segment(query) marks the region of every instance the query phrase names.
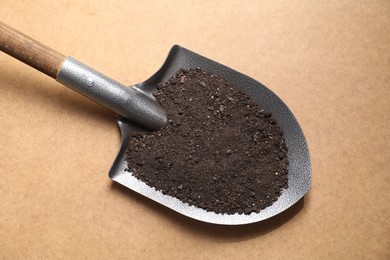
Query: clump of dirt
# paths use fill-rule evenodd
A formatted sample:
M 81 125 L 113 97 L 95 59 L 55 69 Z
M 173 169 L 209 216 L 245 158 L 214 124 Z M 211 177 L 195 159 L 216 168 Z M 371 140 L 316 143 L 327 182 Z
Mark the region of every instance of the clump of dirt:
M 227 214 L 247 214 L 258 212 L 274 203 L 288 183 L 288 167 L 287 150 L 282 131 L 273 117 L 243 93 L 238 91 L 229 82 L 216 75 L 198 69 L 181 70 L 165 83 L 157 86 L 159 91 L 155 96 L 157 100 L 166 111 L 169 123 L 160 130 L 149 135 L 132 137 L 127 153 L 128 169 L 135 177 L 165 194 L 175 197 L 184 202 L 209 211 Z

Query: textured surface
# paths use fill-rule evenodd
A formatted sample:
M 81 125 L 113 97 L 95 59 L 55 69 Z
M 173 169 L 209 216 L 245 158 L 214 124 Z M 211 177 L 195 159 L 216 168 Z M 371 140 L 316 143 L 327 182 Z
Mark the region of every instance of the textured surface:
M 283 137 L 283 131 L 269 112 L 264 112 L 264 108 L 248 96 L 238 91 L 234 85 L 220 76 L 200 69 L 181 70 L 177 74 L 158 86 L 158 91 L 155 95 L 157 101 L 167 113 L 168 124 L 155 133 L 132 137 L 127 153 L 128 169 L 134 176 L 165 194 L 175 197 L 184 202 L 210 212 L 229 214 L 257 214 L 262 209 L 271 206 L 288 186 L 288 164 L 286 142 Z
M 105 1 L 47 0 L 27 1 L 18 0 L 1 2 L 0 14 L 1 20 L 65 54 L 69 54 L 113 78 L 128 85 L 143 81 L 159 68 L 172 44 L 177 43 L 259 80 L 281 97 L 297 118 L 308 141 L 312 162 L 312 188 L 303 202 L 280 216 L 255 225 L 229 228 L 203 224 L 186 218 L 112 183 L 107 175 L 120 143 L 120 135 L 113 114 L 6 55 L 0 53 L 0 175 L 0 258 L 11 259 L 23 258 L 142 259 L 160 258 L 205 259 L 248 258 L 287 259 L 388 259 L 390 254 L 389 199 L 390 102 L 390 7 L 388 1 L 266 1 L 253 5 L 253 1 L 198 1 L 185 3 L 177 1 Z
M 237 89 L 245 93 L 262 106 L 265 110 L 272 111 L 275 118 L 284 132 L 286 143 L 289 147 L 288 155 L 289 161 L 289 187 L 272 207 L 268 207 L 258 214 L 247 216 L 238 215 L 224 216 L 208 213 L 201 210 L 191 209 L 184 204 L 167 196 L 162 196 L 162 194 L 147 186 L 140 182 L 126 170 L 127 166 L 123 162 L 125 155 L 123 152 L 127 147 L 122 147 L 114 165 L 110 171 L 110 177 L 114 180 L 130 188 L 175 210 L 193 218 L 213 223 L 226 224 L 238 224 L 251 223 L 266 219 L 285 210 L 298 201 L 308 190 L 310 186 L 310 161 L 306 142 L 299 126 L 291 112 L 281 100 L 267 88 L 256 81 L 225 66 L 178 46 L 172 48 L 166 61 L 160 70 L 144 83 L 137 85 L 140 89 L 148 89 L 149 86 L 166 81 L 178 71 L 182 68 L 186 68 L 201 67 L 210 72 L 217 73 L 236 86 Z M 128 138 L 128 132 L 135 132 L 122 124 L 121 125 L 124 140 Z M 126 146 L 128 141 L 121 142 Z

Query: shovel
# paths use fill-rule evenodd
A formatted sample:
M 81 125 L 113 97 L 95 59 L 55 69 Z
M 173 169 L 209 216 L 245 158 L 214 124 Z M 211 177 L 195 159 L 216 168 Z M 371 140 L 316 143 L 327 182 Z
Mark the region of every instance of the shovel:
M 164 64 L 155 74 L 145 81 L 131 87 L 127 87 L 94 70 L 71 57 L 67 57 L 41 44 L 21 33 L 0 22 L 0 50 L 39 70 L 68 87 L 118 113 L 117 121 L 121 131 L 122 139 L 120 150 L 109 172 L 109 176 L 112 180 L 161 204 L 181 214 L 200 221 L 216 224 L 229 225 L 247 224 L 261 221 L 274 216 L 286 210 L 299 201 L 307 192 L 310 188 L 311 180 L 311 168 L 309 152 L 305 138 L 297 121 L 290 110 L 273 92 L 257 81 L 232 69 L 177 45 L 173 46 Z M 223 77 L 259 104 L 262 108 L 272 113 L 283 131 L 288 151 L 289 164 L 288 169 L 288 188 L 284 189 L 281 195 L 275 203 L 259 212 L 246 215 L 236 213 L 232 215 L 210 212 L 187 204 L 173 197 L 165 195 L 135 178 L 132 173 L 127 171 L 126 152 L 132 136 L 145 133 L 161 128 L 167 121 L 164 111 L 156 102 L 152 94 L 157 91 L 156 84 L 165 82 L 178 71 L 183 68 L 188 69 L 197 67 Z

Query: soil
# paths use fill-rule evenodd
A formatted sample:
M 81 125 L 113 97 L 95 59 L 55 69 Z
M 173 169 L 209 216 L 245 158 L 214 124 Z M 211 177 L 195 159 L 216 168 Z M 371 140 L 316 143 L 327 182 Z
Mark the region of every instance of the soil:
M 206 210 L 224 214 L 247 214 L 257 212 L 273 204 L 287 186 L 288 178 L 288 167 L 287 150 L 282 131 L 271 114 L 265 111 L 244 94 L 236 90 L 230 83 L 216 75 L 198 69 L 181 70 L 164 84 L 156 86 L 159 91 L 155 96 L 157 100 L 166 111 L 169 123 L 157 132 L 147 135 L 133 137 L 127 152 L 128 169 L 135 177 L 165 194 L 175 197 L 184 202 Z

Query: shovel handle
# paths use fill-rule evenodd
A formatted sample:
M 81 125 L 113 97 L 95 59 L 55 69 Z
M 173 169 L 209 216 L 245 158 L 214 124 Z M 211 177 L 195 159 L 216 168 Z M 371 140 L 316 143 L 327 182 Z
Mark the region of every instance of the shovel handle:
M 167 119 L 164 111 L 158 103 L 154 101 L 151 97 L 141 91 L 134 88 L 129 88 L 76 60 L 71 57 L 67 57 L 27 36 L 5 24 L 0 22 L 0 50 L 40 71 L 53 78 L 58 82 L 108 108 L 120 115 L 142 125 L 151 130 L 157 130 L 166 124 Z
M 66 58 L 64 55 L 44 45 L 20 32 L 9 26 L 1 22 L 0 23 L 0 50 L 6 53 L 24 63 L 30 66 L 55 79 L 56 79 L 62 65 Z

